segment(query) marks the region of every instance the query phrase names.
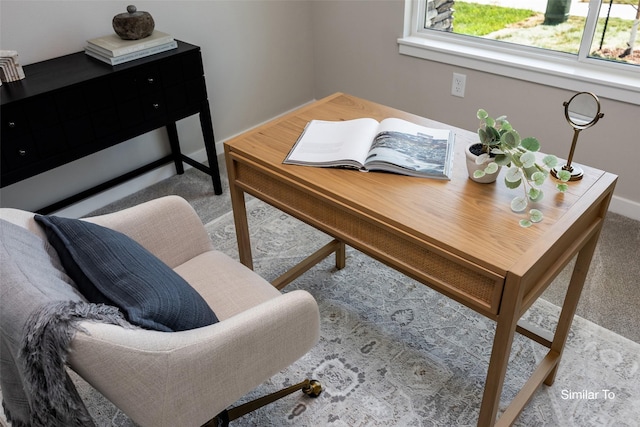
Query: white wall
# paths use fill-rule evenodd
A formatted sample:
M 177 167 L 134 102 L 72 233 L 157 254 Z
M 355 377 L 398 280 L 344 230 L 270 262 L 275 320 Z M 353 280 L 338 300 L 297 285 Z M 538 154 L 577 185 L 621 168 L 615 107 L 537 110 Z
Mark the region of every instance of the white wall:
M 158 30 L 170 33 L 179 39 L 201 47 L 216 140 L 219 142 L 313 99 L 313 69 L 310 3 L 302 1 L 136 1 L 137 9 L 151 12 Z M 124 11 L 131 1 L 2 1 L 0 5 L 0 45 L 2 49 L 18 50 L 23 65 L 83 50 L 86 40 L 113 32 L 111 22 L 113 16 Z M 0 193 L 0 206 L 36 209 L 104 181 L 169 153 L 167 133 L 162 129 L 3 189 Z M 195 154 L 205 160 L 198 118 L 192 117 L 179 122 L 178 126 L 183 152 Z M 111 191 L 99 204 L 108 202 L 174 173 L 174 168 L 170 165 Z M 80 215 L 98 207 L 93 203 L 85 204 L 68 215 Z
M 403 33 L 404 0 L 393 0 L 233 1 L 136 1 L 137 9 L 152 12 L 158 29 L 174 34 L 178 38 L 202 47 L 207 85 L 217 141 L 221 141 L 306 102 L 340 90 L 470 130 L 477 128 L 476 109 L 482 107 L 495 114 L 506 114 L 523 134 L 536 136 L 542 141 L 544 150 L 565 158 L 568 154 L 572 132 L 564 120 L 562 102 L 570 99 L 572 92 L 490 74 L 400 55 L 396 41 Z M 82 50 L 87 39 L 111 32 L 111 17 L 125 9 L 129 2 L 109 1 L 2 1 L 0 5 L 0 47 L 18 50 L 24 64 Z M 165 131 L 156 131 L 58 169 L 3 189 L 0 195 L 0 205 L 33 209 L 128 170 L 168 151 Z M 611 209 L 640 220 L 640 169 L 636 164 L 640 107 L 602 98 L 602 110 L 606 115 L 597 125 L 581 134 L 574 160 L 620 175 Z M 179 122 L 178 127 L 185 153 L 201 151 L 202 143 L 198 121 L 193 118 Z M 449 95 L 453 71 L 467 74 L 466 97 L 458 98 Z M 105 203 L 137 188 L 133 184 L 123 186 L 102 198 Z M 150 183 L 174 172 L 169 166 L 146 176 Z M 146 185 L 143 180 L 136 180 L 138 186 Z
M 568 100 L 575 92 L 558 89 L 398 54 L 397 39 L 403 35 L 404 0 L 380 1 L 314 1 L 312 9 L 314 42 L 315 96 L 319 98 L 337 91 L 345 92 L 470 130 L 477 130 L 476 110 L 481 107 L 495 115 L 507 114 L 511 122 L 525 136 L 536 136 L 541 142 L 544 151 L 566 158 L 569 152 L 573 131 L 565 121 L 562 103 Z M 640 146 L 640 106 L 601 98 L 603 119 L 592 128 L 581 132 L 574 157 L 574 163 L 583 163 L 619 175 L 611 210 L 640 219 L 640 168 L 637 163 Z M 467 74 L 465 98 L 452 97 L 450 93 L 453 71 Z

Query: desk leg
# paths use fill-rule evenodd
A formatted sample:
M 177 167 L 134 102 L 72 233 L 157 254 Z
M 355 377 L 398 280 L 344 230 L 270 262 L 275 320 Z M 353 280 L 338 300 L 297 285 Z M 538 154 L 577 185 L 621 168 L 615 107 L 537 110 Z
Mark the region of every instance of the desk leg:
M 346 246 L 344 242 L 340 241 L 337 249 L 335 252 L 335 264 L 337 269 L 343 269 L 346 265 Z
M 579 252 L 574 267 L 556 329 L 550 350 L 558 353 L 558 362 L 553 369 L 545 379 L 543 383 L 549 386 L 553 384 L 558 367 L 579 300 L 584 284 L 598 240 L 600 232 L 598 231 L 586 244 Z
M 166 124 L 166 128 L 169 140 L 171 150 L 176 170 L 176 173 L 180 175 L 184 173 L 184 167 L 182 162 L 182 158 L 176 124 L 175 122 L 171 122 Z
M 553 384 L 572 322 L 601 229 L 601 224 L 579 251 L 558 322 L 549 351 L 517 395 L 511 402 L 498 421 L 496 425 L 511 425 L 542 383 L 549 385 Z M 516 313 L 520 313 L 520 303 L 522 297 L 517 290 L 521 287 L 518 280 L 510 280 L 508 276 L 495 335 L 494 342 L 480 414 L 478 425 L 487 426 L 495 423 L 514 333 L 518 320 Z M 508 310 L 504 314 L 502 310 Z
M 240 263 L 253 270 L 253 265 L 247 215 L 245 200 L 244 191 L 236 186 L 235 182 L 236 172 L 234 162 L 229 155 L 225 155 L 229 181 L 229 188 L 237 239 Z
M 518 278 L 508 275 L 504 288 L 505 289 L 502 300 L 500 312 L 498 317 L 492 350 L 478 422 L 478 426 L 491 426 L 495 425 L 502 390 L 518 320 L 522 298 L 522 290 Z

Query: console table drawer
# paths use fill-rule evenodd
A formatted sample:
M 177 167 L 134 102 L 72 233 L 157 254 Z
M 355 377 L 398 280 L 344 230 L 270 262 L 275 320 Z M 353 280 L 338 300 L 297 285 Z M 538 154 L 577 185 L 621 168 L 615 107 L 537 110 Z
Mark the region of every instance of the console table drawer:
M 66 148 L 63 129 L 57 121 L 50 119 L 51 115 L 57 119 L 56 111 L 42 106 L 47 104 L 36 99 L 36 102 L 24 103 L 3 107 L 0 113 L 2 117 L 2 147 L 3 167 L 11 171 L 25 167 L 62 149 L 63 152 Z M 49 118 L 27 116 L 25 112 L 32 108 L 40 114 L 48 114 Z
M 2 145 L 2 149 L 3 169 L 8 170 L 15 170 L 15 169 L 27 166 L 31 163 L 38 160 L 39 157 L 33 141 L 30 137 L 26 137 L 16 140 L 7 139 L 3 138 Z
M 0 117 L 2 121 L 1 123 L 0 130 L 3 143 L 8 140 L 14 140 L 29 134 L 29 126 L 27 120 L 27 118 L 20 105 L 13 105 L 2 108 Z

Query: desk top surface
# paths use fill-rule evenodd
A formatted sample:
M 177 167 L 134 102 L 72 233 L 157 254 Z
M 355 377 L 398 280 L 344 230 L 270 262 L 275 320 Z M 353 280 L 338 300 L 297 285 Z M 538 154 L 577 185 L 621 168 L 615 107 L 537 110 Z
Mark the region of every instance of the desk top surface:
M 251 161 L 268 173 L 273 173 L 290 180 L 309 191 L 324 195 L 328 201 L 342 205 L 368 220 L 379 221 L 430 245 L 504 276 L 513 269 L 526 271 L 559 240 L 571 241 L 570 234 L 580 232 L 577 227 L 587 228 L 586 215 L 604 216 L 605 212 L 592 213 L 594 209 L 607 204 L 617 179 L 615 175 L 583 165 L 585 173 L 582 180 L 569 183 L 569 191 L 559 194 L 555 188 L 555 178 L 549 177 L 543 188 L 546 197 L 540 202 L 530 205 L 544 212 L 543 221 L 528 228 L 521 228 L 518 221 L 527 215 L 510 211 L 510 201 L 523 189 L 511 190 L 502 185 L 504 169 L 495 184 L 480 184 L 468 179 L 464 150 L 469 143 L 477 142 L 477 135 L 473 132 L 461 129 L 348 95 L 337 93 L 299 109 L 252 130 L 226 143 L 226 151 Z M 311 119 L 328 120 L 347 120 L 361 117 L 372 117 L 379 120 L 389 117 L 396 117 L 434 128 L 452 129 L 455 134 L 454 172 L 450 181 L 405 176 L 378 172 L 364 173 L 354 170 L 288 165 L 281 164 L 306 125 Z

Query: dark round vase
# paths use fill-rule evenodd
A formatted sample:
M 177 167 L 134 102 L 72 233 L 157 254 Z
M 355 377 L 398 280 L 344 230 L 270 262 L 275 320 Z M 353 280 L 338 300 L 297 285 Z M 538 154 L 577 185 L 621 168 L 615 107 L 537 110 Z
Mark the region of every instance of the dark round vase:
M 137 10 L 135 6 L 131 5 L 127 7 L 127 13 L 122 13 L 114 16 L 112 23 L 114 30 L 119 37 L 125 40 L 137 40 L 147 37 L 153 33 L 155 24 L 151 15 L 147 12 Z

